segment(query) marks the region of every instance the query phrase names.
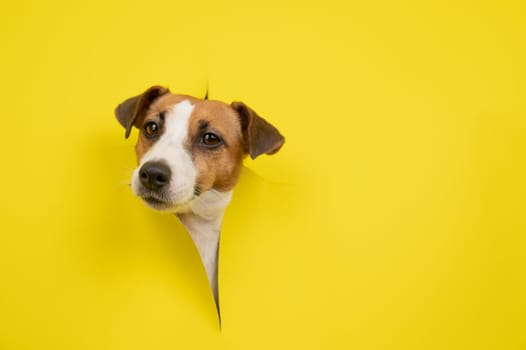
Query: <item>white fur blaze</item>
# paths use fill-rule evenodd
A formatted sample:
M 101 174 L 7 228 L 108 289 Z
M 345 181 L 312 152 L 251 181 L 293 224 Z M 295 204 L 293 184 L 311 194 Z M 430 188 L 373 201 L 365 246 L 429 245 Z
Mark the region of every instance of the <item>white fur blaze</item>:
M 166 194 L 174 206 L 170 211 L 178 211 L 183 210 L 187 206 L 194 196 L 194 189 L 197 173 L 197 171 L 192 159 L 191 155 L 184 146 L 188 135 L 189 120 L 192 114 L 194 107 L 189 101 L 185 100 L 175 105 L 165 116 L 165 121 L 164 132 L 159 139 L 144 155 L 141 160 L 141 164 L 137 168 L 132 177 L 132 189 L 135 194 L 139 193 L 139 189 L 141 185 L 138 174 L 140 169 L 143 164 L 149 161 L 163 161 L 171 168 L 171 178 Z

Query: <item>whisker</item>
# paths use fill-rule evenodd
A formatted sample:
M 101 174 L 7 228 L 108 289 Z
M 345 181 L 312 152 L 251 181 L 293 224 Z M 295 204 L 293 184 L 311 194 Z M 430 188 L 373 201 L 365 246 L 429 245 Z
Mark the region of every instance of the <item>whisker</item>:
M 199 197 L 202 192 L 201 185 L 199 184 L 195 184 L 194 189 L 194 196 Z

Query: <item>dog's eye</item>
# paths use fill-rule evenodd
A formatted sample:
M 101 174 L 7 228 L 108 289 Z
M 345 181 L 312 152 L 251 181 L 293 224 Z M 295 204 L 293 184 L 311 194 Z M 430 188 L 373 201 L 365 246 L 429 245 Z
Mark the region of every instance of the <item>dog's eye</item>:
M 157 123 L 153 122 L 149 121 L 151 122 L 148 122 L 144 125 L 143 130 L 146 136 L 148 137 L 152 137 L 156 136 L 159 130 L 159 127 Z
M 202 138 L 201 142 L 205 145 L 211 147 L 216 146 L 220 145 L 222 141 L 219 136 L 213 133 L 210 132 L 206 132 L 202 137 Z

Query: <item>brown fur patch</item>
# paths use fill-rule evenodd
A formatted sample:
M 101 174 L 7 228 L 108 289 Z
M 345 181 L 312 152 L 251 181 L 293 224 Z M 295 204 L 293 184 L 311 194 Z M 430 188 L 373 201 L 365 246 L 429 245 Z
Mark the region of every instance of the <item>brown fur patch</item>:
M 200 187 L 202 191 L 212 188 L 221 191 L 228 191 L 232 189 L 237 182 L 240 174 L 242 162 L 245 154 L 244 151 L 240 121 L 236 112 L 228 105 L 222 102 L 216 101 L 201 101 L 195 105 L 194 110 L 189 122 L 189 136 L 187 140 L 187 145 L 192 155 L 198 174 L 196 182 Z M 224 144 L 215 149 L 210 149 L 200 146 L 200 142 L 202 135 L 207 132 L 213 132 L 221 137 Z M 200 126 L 204 121 L 207 125 L 206 129 L 201 130 Z

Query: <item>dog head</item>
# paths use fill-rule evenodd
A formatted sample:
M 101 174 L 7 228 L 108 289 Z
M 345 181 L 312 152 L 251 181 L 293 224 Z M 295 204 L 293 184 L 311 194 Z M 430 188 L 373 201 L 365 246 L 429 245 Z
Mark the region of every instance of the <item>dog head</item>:
M 132 190 L 151 207 L 158 210 L 179 213 L 187 211 L 202 194 L 210 190 L 225 192 L 231 191 L 239 179 L 243 158 L 247 155 L 254 159 L 262 154 L 275 154 L 284 143 L 284 138 L 276 128 L 259 116 L 242 102 L 234 102 L 230 105 L 219 101 L 204 100 L 184 95 L 173 94 L 165 87 L 153 86 L 140 95 L 127 99 L 116 108 L 115 113 L 118 120 L 125 129 L 125 138 L 129 137 L 132 126 L 140 130 L 139 137 L 135 148 L 138 165 L 132 176 Z

